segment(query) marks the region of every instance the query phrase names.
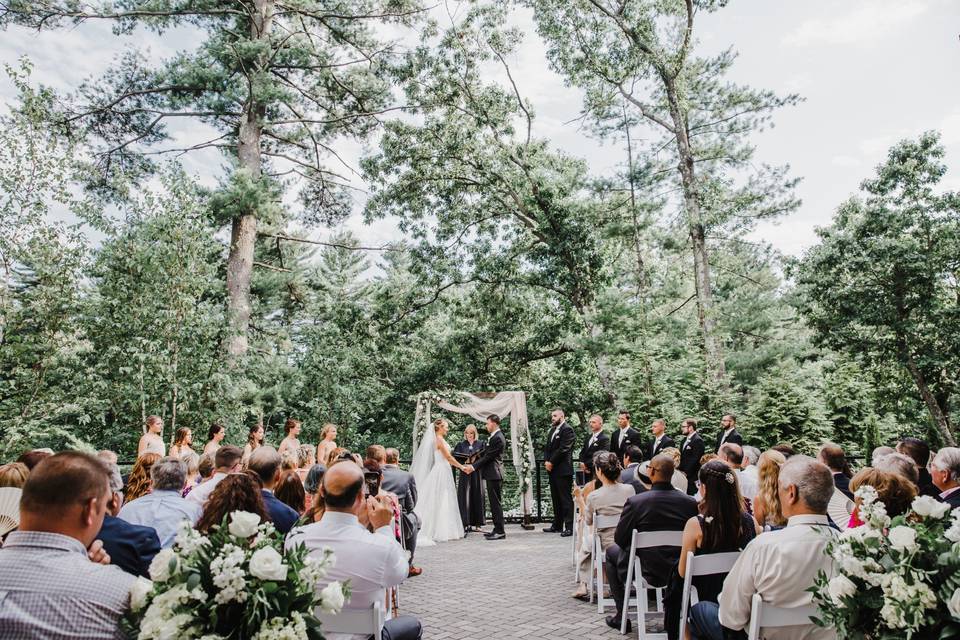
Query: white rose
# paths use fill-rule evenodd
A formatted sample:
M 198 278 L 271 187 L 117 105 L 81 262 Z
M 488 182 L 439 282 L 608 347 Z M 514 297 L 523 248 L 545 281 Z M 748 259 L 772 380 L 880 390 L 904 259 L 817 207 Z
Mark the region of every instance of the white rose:
M 950 506 L 929 496 L 918 496 L 913 501 L 911 507 L 914 512 L 924 518 L 931 517 L 938 519 L 943 518 L 950 510 Z
M 157 553 L 151 563 L 149 569 L 150 578 L 155 582 L 164 582 L 177 572 L 179 565 L 179 559 L 171 548 L 166 548 Z M 171 570 L 171 561 L 175 565 Z
M 135 612 L 140 611 L 146 604 L 147 597 L 153 589 L 153 582 L 143 577 L 138 577 L 131 586 L 130 593 L 130 603 L 131 609 Z
M 345 601 L 345 596 L 341 584 L 335 581 L 326 586 L 320 593 L 321 601 L 320 606 L 325 612 L 332 613 L 338 613 L 344 605 Z
M 903 551 L 911 551 L 916 548 L 916 531 L 910 527 L 901 525 L 891 529 L 888 535 L 891 546 L 895 549 Z
M 230 517 L 230 522 L 228 529 L 231 534 L 239 538 L 249 538 L 258 532 L 258 528 L 261 519 L 259 515 L 243 511 L 234 511 Z
M 843 575 L 837 575 L 829 581 L 828 587 L 828 591 L 835 604 L 842 605 L 842 598 L 852 596 L 857 592 L 857 585 Z
M 272 547 L 264 547 L 254 552 L 249 563 L 250 573 L 254 576 L 263 580 L 284 581 L 287 576 L 288 566 L 284 564 L 282 556 Z
M 947 607 L 950 614 L 955 620 L 960 620 L 960 589 L 956 589 L 947 603 Z

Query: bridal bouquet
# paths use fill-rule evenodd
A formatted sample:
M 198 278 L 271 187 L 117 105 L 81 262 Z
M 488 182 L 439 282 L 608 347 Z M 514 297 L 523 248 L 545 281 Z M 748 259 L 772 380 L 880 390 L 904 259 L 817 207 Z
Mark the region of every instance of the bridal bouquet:
M 815 622 L 822 626 L 835 627 L 839 638 L 858 639 L 929 638 L 943 640 L 960 637 L 960 508 L 950 514 L 950 506 L 925 496 L 915 498 L 907 514 L 890 519 L 873 486 L 860 487 L 856 495 L 861 501 L 859 514 L 864 526 L 848 529 L 829 545 L 827 552 L 833 557 L 835 570 L 832 578 L 822 571 L 811 591 L 820 616 Z
M 314 615 L 315 607 L 336 614 L 349 596 L 349 587 L 335 582 L 317 593 L 315 586 L 335 560 L 329 552 L 319 561 L 310 558 L 302 545 L 288 551 L 283 549 L 283 538 L 270 523 L 261 522 L 258 515 L 236 510 L 206 537 L 184 522 L 173 547 L 157 554 L 150 566 L 151 580 L 139 579 L 131 592 L 131 612 L 123 621 L 128 637 L 144 640 L 198 639 L 207 640 L 321 640 L 320 624 Z

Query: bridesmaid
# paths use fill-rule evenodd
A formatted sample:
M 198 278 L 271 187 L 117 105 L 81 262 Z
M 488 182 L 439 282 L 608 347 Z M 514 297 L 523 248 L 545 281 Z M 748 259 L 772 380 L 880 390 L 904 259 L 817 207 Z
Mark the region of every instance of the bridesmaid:
M 331 452 L 339 447 L 335 440 L 337 436 L 337 426 L 331 423 L 327 423 L 323 425 L 320 433 L 321 441 L 317 446 L 316 461 L 322 464 L 327 460 Z
M 485 524 L 485 502 L 483 484 L 479 474 L 466 474 L 461 472 L 459 476 L 458 489 L 458 500 L 461 517 L 466 532 L 477 530 Z M 475 425 L 469 425 L 464 432 L 464 438 L 454 449 L 453 454 L 456 459 L 465 465 L 473 461 L 485 447 L 484 443 L 478 439 L 478 433 Z
M 248 435 L 248 440 L 243 450 L 242 459 L 242 466 L 246 468 L 251 454 L 256 449 L 263 445 L 265 431 L 262 423 L 256 423 L 250 427 Z
M 203 454 L 215 454 L 221 445 L 221 442 L 224 438 L 226 434 L 226 430 L 224 426 L 218 423 L 213 423 L 208 430 L 208 440 L 204 446 Z
M 173 444 L 170 448 L 169 453 L 169 457 L 181 458 L 183 455 L 192 450 L 192 430 L 185 427 L 181 427 L 176 430 Z
M 166 451 L 165 444 L 161 436 L 163 425 L 162 419 L 159 416 L 151 415 L 146 420 L 147 431 L 140 437 L 137 455 L 138 459 L 148 453 L 154 453 L 161 457 L 165 457 Z

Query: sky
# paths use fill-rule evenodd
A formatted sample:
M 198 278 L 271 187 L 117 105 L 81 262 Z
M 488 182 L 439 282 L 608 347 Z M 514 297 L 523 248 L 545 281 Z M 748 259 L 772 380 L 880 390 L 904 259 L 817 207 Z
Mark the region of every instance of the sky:
M 960 0 L 731 0 L 725 9 L 697 17 L 698 51 L 707 54 L 733 47 L 740 54 L 729 75 L 731 81 L 784 94 L 799 93 L 805 101 L 774 113 L 772 128 L 754 135 L 757 164 L 790 165 L 792 175 L 803 179 L 796 190 L 803 203 L 793 214 L 759 225 L 751 234 L 787 255 L 798 255 L 817 242 L 815 227 L 829 224 L 835 208 L 858 189 L 896 141 L 931 129 L 941 131 L 950 168 L 943 186 L 960 191 Z M 534 31 L 531 13 L 517 10 L 510 21 L 528 34 L 510 64 L 521 91 L 536 106 L 535 135 L 549 139 L 556 148 L 586 159 L 593 175 L 605 175 L 626 155 L 620 144 L 603 144 L 589 137 L 575 121 L 580 112 L 581 96 L 547 67 L 544 47 Z M 114 38 L 106 24 L 87 24 L 71 29 L 39 34 L 14 27 L 0 34 L 0 63 L 13 64 L 24 54 L 34 63 L 33 80 L 66 91 L 106 68 L 117 53 L 129 46 L 142 45 L 144 38 Z M 358 212 L 343 224 L 366 244 L 379 244 L 395 239 L 396 225 L 388 220 L 366 226 Z M 224 161 L 215 151 L 191 155 L 185 162 L 187 170 L 213 185 Z M 190 33 L 173 33 L 161 39 L 149 37 L 149 57 L 160 60 L 190 45 Z M 365 146 L 346 142 L 338 148 L 354 169 Z M 175 132 L 180 141 L 204 139 L 202 127 L 185 127 Z M 8 79 L 0 77 L 0 102 L 7 103 L 14 95 Z M 328 237 L 332 230 L 309 230 L 310 237 Z M 363 182 L 356 176 L 353 183 L 362 190 Z

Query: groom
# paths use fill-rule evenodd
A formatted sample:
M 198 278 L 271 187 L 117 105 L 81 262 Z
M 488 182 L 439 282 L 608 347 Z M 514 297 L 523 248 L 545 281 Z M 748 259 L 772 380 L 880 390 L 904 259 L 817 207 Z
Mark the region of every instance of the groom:
M 502 455 L 505 449 L 506 441 L 505 437 L 500 430 L 500 417 L 494 414 L 487 418 L 486 427 L 490 436 L 480 458 L 471 465 L 467 465 L 464 469 L 467 473 L 472 473 L 477 470 L 481 472 L 481 476 L 486 482 L 486 491 L 490 504 L 490 509 L 494 525 L 492 532 L 485 534 L 487 540 L 505 540 L 504 519 L 501 501 L 502 493 L 503 471 Z

